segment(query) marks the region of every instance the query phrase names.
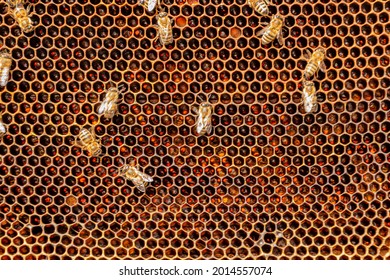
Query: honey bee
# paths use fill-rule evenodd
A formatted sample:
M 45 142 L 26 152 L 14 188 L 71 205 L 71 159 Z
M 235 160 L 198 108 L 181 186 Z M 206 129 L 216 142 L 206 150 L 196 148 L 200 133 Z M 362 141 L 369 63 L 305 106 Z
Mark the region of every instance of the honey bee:
M 119 175 L 119 176 L 123 176 L 128 180 L 132 181 L 136 188 L 142 192 L 145 192 L 146 188 L 153 180 L 153 178 L 139 170 L 139 166 L 137 165 L 136 167 L 135 162 L 136 161 L 133 161 L 129 164 L 125 164 L 120 167 L 118 171 Z
M 96 141 L 96 136 L 94 130 L 93 132 L 93 128 L 87 129 L 83 128 L 80 132 L 77 139 L 76 138 L 75 146 L 82 148 L 82 149 L 87 151 L 94 156 L 98 156 L 101 152 L 100 143 L 100 139 Z
M 173 37 L 172 28 L 173 20 L 169 18 L 168 14 L 163 10 L 161 10 L 159 14 L 156 17 L 157 21 L 157 25 L 154 27 L 158 30 L 157 35 L 157 39 L 158 37 L 161 45 L 165 45 L 169 44 L 173 42 Z
M 308 63 L 304 71 L 304 75 L 306 79 L 310 79 L 313 75 L 317 75 L 319 70 L 323 72 L 327 71 L 326 70 L 326 66 L 324 62 L 325 56 L 325 50 L 322 48 L 317 48 L 319 49 L 315 50 L 313 54 L 308 50 L 304 53 L 304 57 L 308 60 Z
M 201 136 L 205 134 L 206 133 L 211 133 L 212 127 L 211 121 L 212 117 L 213 109 L 212 105 L 207 101 L 202 101 L 202 102 L 198 108 L 194 107 L 191 109 L 198 115 L 197 120 L 195 126 L 196 124 L 196 132 Z
M 304 81 L 304 85 L 302 97 L 302 102 L 304 109 L 306 113 L 311 113 L 316 111 L 318 106 L 317 101 L 316 89 L 314 83 L 311 81 Z
M 269 2 L 266 1 L 268 0 L 247 0 L 248 5 L 261 15 L 264 16 L 269 16 L 269 7 L 268 9 Z
M 117 104 L 119 97 L 119 96 L 123 91 L 123 89 L 121 89 L 114 87 L 110 87 L 108 90 L 106 95 L 103 101 L 100 105 L 97 110 L 98 114 L 104 114 L 105 119 L 106 118 L 111 118 L 118 113 L 117 106 L 118 108 Z
M 25 0 L 7 0 L 7 2 L 9 6 L 9 11 L 11 15 L 18 23 L 23 32 L 28 33 L 34 30 L 34 27 L 32 23 L 31 16 L 29 13 L 32 5 L 28 5 L 27 9 L 24 8 Z
M 273 16 L 269 24 L 261 30 L 255 34 L 257 35 L 255 36 L 262 36 L 262 40 L 261 41 L 263 45 L 266 45 L 270 43 L 276 38 L 282 46 L 284 42 L 283 36 L 282 38 L 282 31 L 284 19 L 279 15 L 278 14 Z
M 6 50 L 4 50 L 0 52 L 0 86 L 2 87 L 6 86 L 7 83 L 9 79 L 10 68 L 12 63 L 12 59 L 10 53 Z
M 6 125 L 3 123 L 2 118 L 2 114 L 0 114 L 0 140 L 2 139 L 6 132 Z
M 140 5 L 144 6 L 147 10 L 149 12 L 153 12 L 157 5 L 157 3 L 159 7 L 160 5 L 160 0 L 139 0 L 139 5 Z

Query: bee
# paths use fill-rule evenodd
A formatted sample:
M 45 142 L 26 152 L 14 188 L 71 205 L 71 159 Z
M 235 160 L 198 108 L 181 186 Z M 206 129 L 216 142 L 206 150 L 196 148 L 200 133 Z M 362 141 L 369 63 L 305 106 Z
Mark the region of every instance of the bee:
M 101 148 L 100 139 L 96 141 L 96 136 L 94 130 L 93 132 L 93 128 L 87 129 L 83 128 L 80 132 L 77 139 L 76 140 L 75 146 L 82 148 L 82 149 L 87 151 L 94 156 L 98 156 L 101 152 Z
M 198 108 L 194 107 L 191 109 L 198 115 L 197 120 L 195 126 L 196 124 L 196 132 L 201 136 L 205 134 L 206 133 L 211 133 L 212 127 L 211 121 L 212 117 L 213 109 L 212 105 L 207 101 L 202 101 L 199 107 Z
M 139 170 L 139 166 L 137 165 L 136 167 L 135 162 L 136 161 L 133 161 L 129 164 L 125 164 L 120 167 L 118 171 L 119 175 L 119 176 L 123 176 L 128 180 L 132 181 L 136 188 L 142 192 L 145 192 L 146 188 L 153 180 L 153 178 Z
M 326 70 L 326 66 L 324 62 L 325 56 L 325 50 L 322 48 L 317 48 L 319 49 L 315 50 L 313 54 L 308 50 L 304 53 L 304 56 L 308 62 L 308 63 L 304 71 L 304 75 L 306 79 L 310 79 L 313 75 L 317 75 L 319 70 L 323 72 L 327 71 Z
M 154 27 L 158 30 L 157 35 L 157 39 L 158 37 L 161 45 L 165 45 L 169 44 L 173 42 L 173 37 L 172 28 L 173 20 L 169 18 L 168 14 L 163 10 L 161 10 L 159 14 L 156 17 L 157 21 L 157 25 Z
M 0 113 L 0 138 L 1 140 L 6 133 L 6 125 L 3 123 L 2 116 Z
M 31 8 L 31 4 L 29 5 L 28 5 L 27 9 L 24 8 L 25 0 L 7 0 L 7 2 L 9 6 L 9 11 L 11 15 L 18 23 L 23 32 L 28 33 L 34 30 L 34 27 L 32 23 L 31 16 L 29 13 Z
M 148 12 L 153 12 L 157 5 L 160 6 L 160 0 L 139 0 L 138 4 L 144 6 L 144 8 L 146 8 Z
M 12 62 L 11 54 L 7 51 L 9 50 L 4 50 L 0 52 L 0 86 L 2 87 L 6 86 L 7 83 L 9 79 L 10 69 Z
M 306 113 L 311 113 L 316 111 L 318 106 L 317 101 L 316 89 L 314 83 L 311 81 L 304 81 L 303 85 L 304 85 L 302 97 L 302 102 L 304 109 Z
M 117 103 L 119 99 L 119 95 L 123 92 L 123 89 L 115 88 L 117 87 L 110 87 L 108 90 L 106 95 L 103 101 L 98 108 L 97 111 L 98 114 L 104 114 L 105 119 L 106 118 L 112 118 L 113 116 L 118 114 Z
M 262 40 L 261 41 L 263 45 L 266 45 L 270 43 L 276 38 L 282 46 L 284 42 L 283 36 L 282 38 L 282 31 L 284 19 L 279 15 L 278 14 L 273 16 L 269 24 L 261 30 L 255 34 L 257 35 L 255 36 L 262 36 Z
M 266 1 L 268 0 L 247 0 L 248 5 L 261 15 L 264 16 L 269 16 L 269 7 L 268 9 L 269 2 Z

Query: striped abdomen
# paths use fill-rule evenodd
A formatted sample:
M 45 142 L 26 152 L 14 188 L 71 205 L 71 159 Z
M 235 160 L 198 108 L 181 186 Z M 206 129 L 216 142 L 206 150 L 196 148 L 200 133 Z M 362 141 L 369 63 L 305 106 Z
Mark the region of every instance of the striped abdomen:
M 255 6 L 255 10 L 260 14 L 264 16 L 267 16 L 269 14 L 269 10 L 267 5 L 263 2 L 265 1 L 260 0 L 256 2 Z
M 265 32 L 262 37 L 262 44 L 266 45 L 270 43 L 276 38 L 277 34 L 278 33 L 272 30 L 273 29 L 269 29 L 266 31 Z
M 91 144 L 94 140 L 90 131 L 86 129 L 85 129 L 81 130 L 81 131 L 79 135 L 80 140 L 86 145 Z
M 159 26 L 159 31 L 160 37 L 159 39 L 161 44 L 164 45 L 169 44 L 173 42 L 173 35 L 171 26 L 169 26 L 165 28 L 161 26 Z
M 319 67 L 320 66 L 313 61 L 309 61 L 309 62 L 306 67 L 304 73 L 304 74 L 306 78 L 307 79 L 308 79 L 314 75 L 317 71 Z

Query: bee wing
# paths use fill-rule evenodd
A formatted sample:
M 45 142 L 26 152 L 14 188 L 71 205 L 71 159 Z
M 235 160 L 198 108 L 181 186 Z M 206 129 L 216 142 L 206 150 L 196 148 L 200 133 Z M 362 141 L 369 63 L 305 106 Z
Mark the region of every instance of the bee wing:
M 171 43 L 171 41 L 169 37 L 170 31 L 170 26 L 163 26 L 165 27 L 161 27 L 159 28 L 160 34 L 160 42 L 163 46 L 165 42 L 167 43 Z
M 153 182 L 153 178 L 150 176 L 144 173 L 143 172 L 141 176 L 143 180 L 150 183 L 151 182 Z
M 256 33 L 256 36 L 262 36 L 268 29 L 268 27 L 264 27 L 264 28 Z
M 211 117 L 210 117 L 209 121 L 206 126 L 206 130 L 208 134 L 210 134 L 212 130 Z
M 206 130 L 209 135 L 211 132 L 212 127 L 211 124 L 211 115 L 207 120 L 206 124 L 205 128 L 206 126 Z
M 117 108 L 117 104 L 113 102 L 110 102 L 107 107 L 107 108 L 104 112 L 104 117 L 108 118 L 112 118 L 114 115 L 118 114 Z
M 149 0 L 148 5 L 148 11 L 151 12 L 155 9 L 157 2 L 157 0 Z
M 212 128 L 211 123 L 211 115 L 203 117 L 204 116 L 199 116 L 197 122 L 197 133 L 200 134 L 203 129 L 206 129 L 207 133 L 210 133 Z
M 318 108 L 318 103 L 315 103 L 313 107 L 312 112 L 316 112 Z
M 277 35 L 277 39 L 280 44 L 283 45 L 284 45 L 284 39 L 282 34 L 282 30 L 280 30 Z
M 109 103 L 108 104 L 107 100 L 104 100 L 99 106 L 97 110 L 98 114 L 102 114 L 108 109 Z
M 197 120 L 195 126 L 196 124 L 196 131 L 199 135 L 202 130 L 203 130 L 204 126 L 203 122 L 201 117 L 199 116 Z
M 319 69 L 323 72 L 325 73 L 326 71 L 326 66 L 324 62 L 322 60 L 321 63 L 319 65 Z
M 305 50 L 303 54 L 304 58 L 308 60 L 310 60 L 312 54 L 309 50 Z
M 6 128 L 4 124 L 5 123 L 0 122 L 0 133 L 5 133 L 6 132 Z
M 136 184 L 137 189 L 142 192 L 145 192 L 146 190 L 145 185 L 141 183 L 137 185 Z
M 193 106 L 192 105 L 191 109 L 197 116 L 199 113 L 199 111 L 197 107 Z

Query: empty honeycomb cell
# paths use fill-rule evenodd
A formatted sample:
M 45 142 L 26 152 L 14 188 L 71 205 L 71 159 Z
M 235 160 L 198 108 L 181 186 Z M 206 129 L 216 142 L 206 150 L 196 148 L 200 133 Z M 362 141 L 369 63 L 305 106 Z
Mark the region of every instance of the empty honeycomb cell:
M 284 18 L 284 45 L 261 46 L 256 33 L 264 20 L 243 0 L 201 1 L 162 1 L 162 6 L 174 20 L 173 31 L 174 43 L 162 48 L 156 40 L 155 15 L 133 1 L 115 1 L 95 1 L 33 2 L 35 32 L 24 36 L 6 10 L 5 3 L 0 4 L 2 47 L 10 50 L 13 59 L 9 83 L 0 90 L 2 117 L 9 130 L 0 143 L 0 259 L 389 259 L 388 220 L 389 198 L 389 114 L 390 104 L 386 98 L 390 82 L 388 77 L 389 5 L 386 1 L 273 1 L 269 7 L 271 14 L 280 13 Z M 314 81 L 317 91 L 318 111 L 306 115 L 301 108 L 303 72 L 307 64 L 303 56 L 305 50 L 312 51 L 321 46 L 326 49 L 326 73 L 320 72 Z M 144 194 L 130 182 L 118 174 L 118 169 L 130 157 L 136 158 L 141 170 L 154 178 Z M 110 119 L 97 115 L 97 109 L 111 83 L 124 86 L 123 98 L 118 103 L 118 115 Z M 80 129 L 92 126 L 102 145 L 102 157 L 91 157 L 73 145 Z M 212 134 L 199 137 L 195 134 L 196 114 L 191 110 L 204 99 L 213 104 Z

